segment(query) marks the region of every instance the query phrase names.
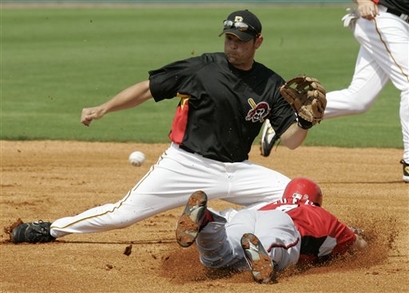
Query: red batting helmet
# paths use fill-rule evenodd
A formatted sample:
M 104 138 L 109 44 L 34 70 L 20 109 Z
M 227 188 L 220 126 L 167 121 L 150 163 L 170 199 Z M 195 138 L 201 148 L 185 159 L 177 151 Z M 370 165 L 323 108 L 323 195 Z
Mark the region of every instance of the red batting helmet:
M 308 200 L 319 206 L 322 206 L 323 197 L 322 192 L 319 186 L 313 181 L 307 178 L 303 177 L 298 177 L 300 178 L 295 178 L 290 181 L 286 187 L 283 194 L 282 198 L 287 199 L 287 200 L 297 198 L 300 200 Z

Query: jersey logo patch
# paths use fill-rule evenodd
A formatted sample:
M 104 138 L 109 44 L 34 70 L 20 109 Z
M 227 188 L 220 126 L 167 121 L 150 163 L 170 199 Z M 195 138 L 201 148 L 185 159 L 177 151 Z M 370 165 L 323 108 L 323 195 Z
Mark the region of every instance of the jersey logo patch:
M 246 116 L 246 121 L 257 122 L 261 122 L 262 124 L 270 111 L 270 108 L 267 102 L 261 102 L 257 104 L 255 102 L 251 97 L 247 101 L 251 108 L 248 112 Z

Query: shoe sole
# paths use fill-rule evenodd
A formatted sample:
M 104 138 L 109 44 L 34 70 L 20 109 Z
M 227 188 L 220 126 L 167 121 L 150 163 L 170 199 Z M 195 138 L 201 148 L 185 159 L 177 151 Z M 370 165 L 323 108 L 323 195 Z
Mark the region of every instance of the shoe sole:
M 204 213 L 207 206 L 207 195 L 202 191 L 196 191 L 190 196 L 183 212 L 178 221 L 176 232 L 176 239 L 178 244 L 183 247 L 188 247 L 192 245 L 195 241 L 200 229 L 201 222 L 203 218 Z
M 260 152 L 262 156 L 267 157 L 269 156 L 274 145 L 277 140 L 275 136 L 275 133 L 271 126 L 271 124 L 267 121 L 266 121 L 263 129 L 260 146 Z M 270 142 L 269 142 L 268 138 L 272 135 Z
M 241 244 L 247 261 L 251 269 L 251 272 L 254 280 L 259 283 L 268 283 L 273 280 L 274 272 L 274 268 L 273 263 L 271 259 L 258 239 L 255 235 L 250 233 L 245 233 L 241 239 Z

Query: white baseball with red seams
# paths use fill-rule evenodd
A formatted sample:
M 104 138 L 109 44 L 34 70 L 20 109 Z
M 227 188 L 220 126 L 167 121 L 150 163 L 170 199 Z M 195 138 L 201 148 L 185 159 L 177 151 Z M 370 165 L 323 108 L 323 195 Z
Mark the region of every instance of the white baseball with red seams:
M 139 167 L 144 163 L 145 159 L 145 154 L 139 151 L 135 151 L 131 153 L 129 157 L 129 162 L 134 166 Z

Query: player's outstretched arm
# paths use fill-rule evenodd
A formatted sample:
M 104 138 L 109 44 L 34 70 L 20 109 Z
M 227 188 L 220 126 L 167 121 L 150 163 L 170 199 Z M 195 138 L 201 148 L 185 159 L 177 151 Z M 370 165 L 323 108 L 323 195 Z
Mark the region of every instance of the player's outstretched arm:
M 84 108 L 81 115 L 81 123 L 87 126 L 95 119 L 102 118 L 106 113 L 122 110 L 131 108 L 137 106 L 152 97 L 149 87 L 149 79 L 138 83 L 124 90 L 118 94 L 108 101 L 96 107 Z
M 308 130 L 303 129 L 298 126 L 297 123 L 294 123 L 281 135 L 280 140 L 281 138 L 281 143 L 290 149 L 295 149 L 302 144 L 306 137 L 308 132 Z

